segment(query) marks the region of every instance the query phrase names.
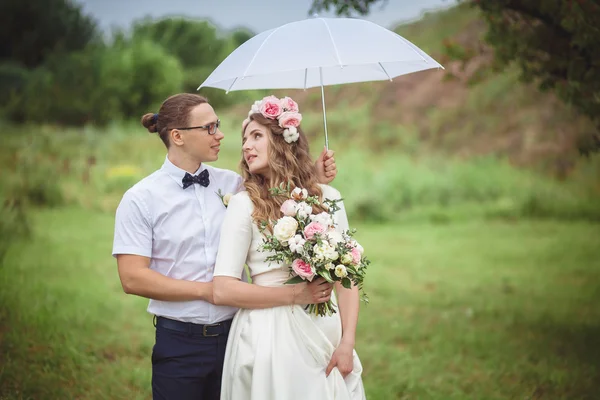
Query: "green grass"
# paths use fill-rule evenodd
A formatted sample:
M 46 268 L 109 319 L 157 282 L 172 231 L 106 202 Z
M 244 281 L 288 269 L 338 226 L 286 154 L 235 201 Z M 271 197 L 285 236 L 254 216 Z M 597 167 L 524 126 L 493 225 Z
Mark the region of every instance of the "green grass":
M 150 376 L 149 359 L 152 343 L 151 320 L 144 312 L 145 301 L 140 298 L 125 296 L 121 290 L 115 263 L 110 255 L 112 235 L 111 216 L 75 210 L 45 212 L 35 216 L 34 241 L 14 245 L 0 271 L 0 301 L 3 305 L 0 326 L 3 360 L 0 364 L 0 398 L 17 399 L 137 399 L 147 398 L 147 382 Z
M 357 346 L 364 368 L 364 380 L 369 399 L 594 399 L 600 390 L 600 289 L 600 249 L 598 243 L 600 228 L 595 224 L 548 221 L 496 222 L 474 221 L 440 226 L 425 223 L 406 225 L 358 225 L 358 236 L 372 260 L 366 287 L 371 303 L 361 308 Z M 111 256 L 113 215 L 72 208 L 33 212 L 33 240 L 12 245 L 0 270 L 0 380 L 0 399 L 150 399 L 150 355 L 153 342 L 153 329 L 144 299 L 125 295 L 120 287 L 115 263 Z

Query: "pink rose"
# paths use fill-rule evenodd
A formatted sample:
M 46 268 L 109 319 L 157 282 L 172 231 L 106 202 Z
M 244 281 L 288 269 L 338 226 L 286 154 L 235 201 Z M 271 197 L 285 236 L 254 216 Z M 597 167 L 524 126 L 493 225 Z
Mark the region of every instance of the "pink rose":
M 306 239 L 311 240 L 314 236 L 316 233 L 322 234 L 325 232 L 325 228 L 318 222 L 312 222 L 306 226 L 304 230 L 304 232 Z
M 315 271 L 313 267 L 301 259 L 295 259 L 292 264 L 292 268 L 295 273 L 302 278 L 311 282 L 315 275 Z
M 298 104 L 293 100 L 289 97 L 283 97 L 285 98 L 281 99 L 281 104 L 282 108 L 286 111 L 293 112 L 297 112 L 299 111 Z
M 265 117 L 271 119 L 275 119 L 280 116 L 282 112 L 282 108 L 279 100 L 274 96 L 269 96 L 264 98 L 261 104 L 260 109 L 261 114 Z
M 281 207 L 280 210 L 285 216 L 288 216 L 292 217 L 296 215 L 296 208 L 297 210 L 296 202 L 293 200 L 289 199 L 284 202 Z
M 300 113 L 296 112 L 283 112 L 279 118 L 279 123 L 280 127 L 285 128 L 295 127 L 297 128 L 299 126 L 302 119 L 302 115 Z
M 355 247 L 354 246 L 350 252 L 351 256 L 352 254 L 353 262 L 351 262 L 355 265 L 359 265 L 361 260 L 361 255 L 359 249 Z

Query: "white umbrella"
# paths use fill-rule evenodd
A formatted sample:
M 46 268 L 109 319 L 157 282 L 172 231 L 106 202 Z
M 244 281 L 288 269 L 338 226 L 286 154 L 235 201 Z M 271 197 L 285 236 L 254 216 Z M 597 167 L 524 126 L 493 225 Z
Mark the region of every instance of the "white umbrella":
M 284 89 L 321 87 L 326 145 L 328 147 L 324 86 L 359 82 L 389 80 L 401 75 L 433 68 L 443 68 L 440 64 L 416 46 L 401 36 L 372 22 L 353 18 L 312 18 L 286 24 L 258 34 L 235 49 L 209 76 L 198 88 L 211 87 L 223 89 L 227 91 L 258 89 Z

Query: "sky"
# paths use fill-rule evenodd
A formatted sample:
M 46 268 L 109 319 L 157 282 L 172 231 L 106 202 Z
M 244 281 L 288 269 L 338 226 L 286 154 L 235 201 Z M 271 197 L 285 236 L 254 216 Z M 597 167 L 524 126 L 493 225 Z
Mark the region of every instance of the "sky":
M 133 21 L 148 16 L 155 18 L 178 16 L 209 19 L 220 28 L 228 30 L 238 27 L 246 27 L 257 33 L 291 22 L 307 18 L 312 1 L 307 0 L 144 0 L 73 0 L 82 5 L 83 12 L 94 17 L 105 32 L 110 33 L 112 27 L 127 29 Z M 394 27 L 397 23 L 410 21 L 420 18 L 424 12 L 453 5 L 457 0 L 388 0 L 374 5 L 369 15 L 363 18 L 388 28 Z M 321 17 L 329 17 L 333 14 L 321 13 Z

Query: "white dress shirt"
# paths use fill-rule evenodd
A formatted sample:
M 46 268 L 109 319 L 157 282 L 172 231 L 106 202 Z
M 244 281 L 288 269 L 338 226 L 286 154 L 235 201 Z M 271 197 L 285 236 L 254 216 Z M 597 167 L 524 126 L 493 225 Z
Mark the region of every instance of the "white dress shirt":
M 212 282 L 222 223 L 226 209 L 217 193 L 220 189 L 222 194 L 238 192 L 242 186 L 242 178 L 232 171 L 202 165 L 193 175 L 197 175 L 204 170 L 208 170 L 210 182 L 208 188 L 195 183 L 183 190 L 182 179 L 187 172 L 172 164 L 167 157 L 162 168 L 140 181 L 125 193 L 116 211 L 115 231 L 112 255 L 133 254 L 151 258 L 150 268 L 168 277 L 199 282 Z M 209 324 L 232 318 L 238 308 L 223 306 L 217 306 L 201 300 L 187 301 L 162 301 L 150 299 L 148 309 L 148 313 L 177 320 L 202 324 Z

